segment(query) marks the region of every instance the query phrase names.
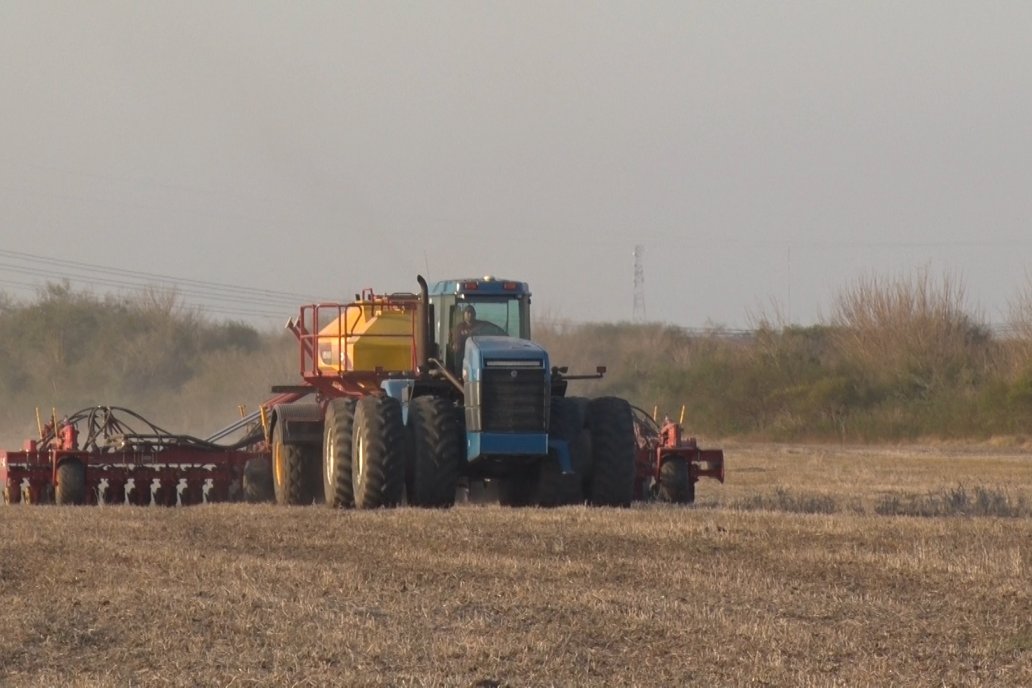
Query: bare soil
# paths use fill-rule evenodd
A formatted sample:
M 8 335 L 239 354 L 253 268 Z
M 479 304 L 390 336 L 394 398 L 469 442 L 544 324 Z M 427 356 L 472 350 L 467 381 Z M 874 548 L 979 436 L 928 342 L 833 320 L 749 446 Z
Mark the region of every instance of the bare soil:
M 696 507 L 645 505 L 623 510 L 575 507 L 547 510 L 464 505 L 447 511 L 404 509 L 372 512 L 238 505 L 182 507 L 0 507 L 0 686 L 372 685 L 377 686 L 761 685 L 776 686 L 1032 686 L 1032 461 L 1027 451 L 979 447 L 878 448 L 741 445 L 727 447 L 728 484 L 700 483 Z M 912 504 L 939 504 L 943 516 L 901 516 Z M 979 502 L 984 516 L 968 516 Z

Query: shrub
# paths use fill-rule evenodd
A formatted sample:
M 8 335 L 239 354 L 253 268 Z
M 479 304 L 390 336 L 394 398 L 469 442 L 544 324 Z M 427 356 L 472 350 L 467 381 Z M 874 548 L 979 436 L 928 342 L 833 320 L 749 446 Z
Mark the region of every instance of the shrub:
M 224 419 L 237 403 L 256 403 L 268 396 L 269 383 L 263 375 L 254 375 L 269 365 L 268 351 L 275 348 L 275 356 L 293 361 L 282 347 L 282 337 L 265 337 L 242 323 L 211 322 L 184 306 L 175 295 L 109 296 L 101 298 L 86 292 L 75 292 L 66 284 L 48 284 L 32 303 L 18 303 L 6 298 L 0 301 L 0 376 L 4 397 L 4 417 L 0 418 L 0 429 L 22 435 L 35 407 L 57 407 L 60 413 L 100 404 L 132 407 L 164 425 L 172 426 L 184 413 L 168 420 L 161 412 L 189 410 L 196 427 L 211 428 L 210 418 L 215 414 Z M 201 399 L 194 396 L 198 388 L 213 386 Z M 206 385 L 196 381 L 201 378 L 209 381 Z
M 965 312 L 963 283 L 947 274 L 936 283 L 926 269 L 918 271 L 911 276 L 862 278 L 839 294 L 832 323 L 836 328 L 836 346 L 843 357 L 874 381 L 888 386 L 903 399 L 927 399 L 940 390 L 962 384 L 975 384 L 983 378 L 990 333 Z

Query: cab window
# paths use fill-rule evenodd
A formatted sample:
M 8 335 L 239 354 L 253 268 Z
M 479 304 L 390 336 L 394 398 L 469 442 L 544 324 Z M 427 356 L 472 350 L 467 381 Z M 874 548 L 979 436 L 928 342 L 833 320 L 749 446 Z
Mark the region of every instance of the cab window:
M 480 335 L 509 336 L 518 338 L 521 332 L 520 321 L 520 308 L 518 299 L 502 299 L 498 300 L 469 300 L 459 303 L 451 309 L 451 324 L 453 328 L 463 320 L 463 312 L 468 305 L 472 305 L 476 310 L 475 320 L 481 324 L 474 333 Z

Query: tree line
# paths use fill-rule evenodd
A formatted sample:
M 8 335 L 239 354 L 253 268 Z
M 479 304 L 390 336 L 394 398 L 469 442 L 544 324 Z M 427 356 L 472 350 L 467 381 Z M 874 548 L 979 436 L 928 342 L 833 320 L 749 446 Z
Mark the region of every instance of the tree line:
M 936 278 L 923 269 L 908 275 L 862 277 L 836 295 L 832 316 L 825 323 L 806 327 L 778 323 L 777 318 L 760 317 L 749 334 L 728 333 L 717 328 L 702 334 L 667 325 L 540 323 L 536 337 L 548 344 L 554 359 L 581 370 L 606 362 L 610 372 L 593 391 L 624 396 L 648 410 L 679 417 L 683 406 L 687 430 L 702 435 L 790 441 L 810 440 L 854 442 L 902 441 L 932 438 L 985 439 L 995 436 L 1022 437 L 1032 429 L 1032 289 L 1026 288 L 1012 300 L 1006 335 L 995 335 L 967 306 L 962 282 L 949 274 Z
M 296 347 L 294 338 L 286 333 L 263 333 L 242 322 L 211 320 L 185 306 L 177 295 L 158 291 L 135 296 L 98 295 L 70 290 L 67 284 L 48 284 L 33 301 L 21 302 L 3 296 L 0 303 L 0 436 L 7 439 L 4 449 L 36 432 L 35 408 L 47 418 L 54 407 L 60 415 L 98 404 L 131 408 L 169 431 L 206 435 L 232 421 L 239 403 L 253 406 L 268 397 L 270 384 L 296 381 Z
M 946 438 L 983 439 L 1000 435 L 1021 437 L 1032 421 L 1032 289 L 1014 299 L 1007 336 L 995 335 L 967 308 L 960 280 L 919 271 L 911 275 L 862 278 L 839 293 L 828 322 L 807 327 L 778 323 L 776 318 L 760 317 L 747 335 L 715 329 L 701 333 L 663 324 L 534 322 L 534 338 L 549 350 L 553 363 L 581 373 L 608 366 L 604 380 L 573 383 L 573 393 L 591 396 L 618 395 L 643 408 L 678 417 L 683 406 L 686 430 L 701 436 L 768 440 L 870 442 Z M 205 435 L 232 421 L 240 403 L 251 408 L 268 397 L 271 385 L 298 382 L 296 340 L 286 332 L 264 332 L 242 322 L 213 320 L 185 307 L 175 295 L 157 292 L 132 297 L 75 292 L 65 284 L 49 284 L 34 300 L 20 301 L 0 295 L 0 436 L 8 447 L 35 432 L 35 407 L 64 413 L 99 404 L 131 407 L 169 430 Z

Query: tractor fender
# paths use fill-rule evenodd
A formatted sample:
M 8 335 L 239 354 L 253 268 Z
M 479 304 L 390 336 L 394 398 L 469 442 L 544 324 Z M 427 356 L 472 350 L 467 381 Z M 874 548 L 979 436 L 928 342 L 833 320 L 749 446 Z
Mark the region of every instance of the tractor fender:
M 270 428 L 273 432 L 278 425 L 282 434 L 283 443 L 291 445 L 312 444 L 321 445 L 323 437 L 323 409 L 320 404 L 311 402 L 301 403 L 280 404 L 273 407 Z

